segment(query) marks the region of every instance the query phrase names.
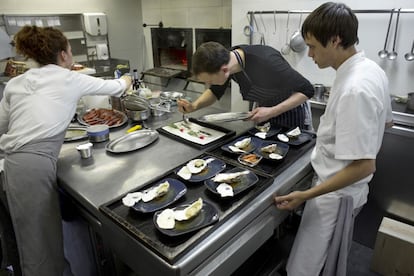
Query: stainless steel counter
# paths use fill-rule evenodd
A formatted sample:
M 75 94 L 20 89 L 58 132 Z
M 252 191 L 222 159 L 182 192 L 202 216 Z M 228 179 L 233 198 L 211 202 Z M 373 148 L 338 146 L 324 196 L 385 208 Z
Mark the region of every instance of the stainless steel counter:
M 287 216 L 289 212 L 277 210 L 273 202 L 273 195 L 277 193 L 282 194 L 305 182 L 310 182 L 311 169 L 310 162 L 310 150 L 305 151 L 292 165 L 286 168 L 252 200 L 242 205 L 234 204 L 234 210 L 238 211 L 216 227 L 203 229 L 188 240 L 195 243 L 172 263 L 167 261 L 126 231 L 116 222 L 100 211 L 99 207 L 129 192 L 145 185 L 166 172 L 191 159 L 202 154 L 200 150 L 162 135 L 156 142 L 142 149 L 129 153 L 119 155 L 107 153 L 104 148 L 106 143 L 93 145 L 93 160 L 82 160 L 75 147 L 79 142 L 64 143 L 58 163 L 58 173 L 59 185 L 77 204 L 88 221 L 95 221 L 95 227 L 102 228 L 99 232 L 108 243 L 116 256 L 130 267 L 139 275 L 205 275 L 228 275 L 259 248 L 264 242 L 272 236 L 275 229 Z M 155 129 L 168 123 L 181 120 L 181 113 L 176 112 L 146 121 L 148 126 Z M 219 125 L 236 132 L 236 136 L 253 127 L 252 123 L 239 121 Z M 203 115 L 224 111 L 208 108 L 192 114 L 196 119 Z M 110 132 L 110 139 L 114 139 L 124 134 L 128 126 Z
M 83 141 L 64 143 L 61 150 L 58 162 L 58 176 L 59 184 L 62 188 L 85 208 L 93 214 L 99 216 L 98 210 L 99 206 L 131 190 L 142 186 L 149 181 L 180 164 L 197 156 L 201 153 L 198 149 L 169 138 L 161 134 L 158 140 L 152 144 L 139 150 L 123 154 L 112 154 L 105 151 L 106 142 L 93 144 L 93 158 L 82 160 L 75 146 Z M 177 111 L 158 117 L 151 117 L 144 123 L 148 128 L 156 129 L 169 123 L 181 120 L 181 113 Z M 229 122 L 224 127 L 240 133 L 253 126 L 250 122 Z M 110 131 L 110 141 L 126 133 L 127 129 L 133 125 L 129 124 Z M 191 117 L 197 118 L 206 114 L 224 112 L 213 108 L 208 108 L 192 113 Z

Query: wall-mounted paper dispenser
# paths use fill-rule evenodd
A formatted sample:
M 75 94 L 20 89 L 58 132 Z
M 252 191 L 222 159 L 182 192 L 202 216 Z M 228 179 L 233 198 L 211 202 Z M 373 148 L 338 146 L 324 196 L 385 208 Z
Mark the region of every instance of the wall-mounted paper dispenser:
M 100 60 L 105 60 L 109 59 L 109 53 L 108 49 L 107 44 L 101 43 L 97 44 L 96 45 L 96 51 L 97 59 Z
M 95 36 L 106 35 L 107 33 L 107 26 L 106 15 L 103 13 L 84 13 L 83 15 L 85 31 L 90 35 Z

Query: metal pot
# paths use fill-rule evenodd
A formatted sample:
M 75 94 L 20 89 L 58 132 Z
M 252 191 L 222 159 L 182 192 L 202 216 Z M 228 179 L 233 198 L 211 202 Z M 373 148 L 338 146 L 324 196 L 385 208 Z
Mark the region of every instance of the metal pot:
M 313 98 L 318 101 L 323 102 L 324 100 L 324 95 L 326 91 L 326 87 L 322 84 L 314 84 L 314 96 Z
M 125 109 L 125 110 L 127 117 L 133 121 L 144 121 L 148 119 L 150 115 L 151 112 L 150 109 L 136 110 L 131 110 Z
M 407 108 L 411 110 L 414 110 L 414 92 L 410 92 L 412 93 L 408 93 L 407 96 Z
M 149 109 L 149 104 L 148 100 L 133 94 L 126 96 L 123 100 L 123 105 L 125 109 L 126 111 L 126 109 L 134 111 L 140 111 L 145 109 Z

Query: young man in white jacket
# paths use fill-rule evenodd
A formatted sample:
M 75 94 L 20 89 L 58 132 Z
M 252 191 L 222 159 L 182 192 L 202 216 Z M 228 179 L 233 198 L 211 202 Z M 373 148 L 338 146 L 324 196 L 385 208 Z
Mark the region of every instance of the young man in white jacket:
M 301 222 L 286 268 L 288 275 L 319 276 L 326 263 L 340 208 L 340 203 L 343 198 L 350 199 L 351 207 L 348 216 L 354 215 L 367 201 L 368 185 L 375 171 L 375 160 L 381 146 L 385 126 L 392 123 L 392 114 L 387 77 L 383 70 L 374 62 L 366 58 L 363 51 L 357 52 L 355 45 L 358 41 L 358 20 L 350 8 L 343 4 L 328 2 L 320 6 L 307 17 L 302 27 L 302 34 L 309 49 L 308 54 L 320 68 L 331 67 L 336 70 L 336 77 L 331 89 L 325 112 L 320 119 L 316 144 L 311 156 L 311 162 L 316 175 L 311 189 L 303 191 L 295 191 L 287 195 L 274 197 L 277 207 L 284 210 L 292 210 L 306 202 Z

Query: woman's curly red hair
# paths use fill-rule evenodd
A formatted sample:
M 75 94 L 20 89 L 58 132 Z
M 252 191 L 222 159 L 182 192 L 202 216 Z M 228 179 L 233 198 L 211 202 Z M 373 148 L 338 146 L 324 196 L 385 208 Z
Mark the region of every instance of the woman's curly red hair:
M 27 25 L 22 28 L 14 37 L 17 52 L 36 61 L 42 65 L 53 64 L 57 64 L 58 60 L 57 58 L 60 51 L 67 51 L 68 47 L 68 41 L 64 34 L 58 29 L 50 27 L 45 27 L 29 26 Z

